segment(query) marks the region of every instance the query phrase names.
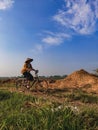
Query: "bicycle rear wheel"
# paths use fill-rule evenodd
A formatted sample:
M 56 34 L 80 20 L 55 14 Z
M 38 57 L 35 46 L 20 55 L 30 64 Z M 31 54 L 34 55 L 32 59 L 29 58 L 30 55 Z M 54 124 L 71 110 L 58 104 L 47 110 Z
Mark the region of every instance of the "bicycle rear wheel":
M 27 80 L 26 78 L 18 78 L 15 83 L 16 87 L 16 89 L 17 89 L 21 90 L 26 91 L 30 85 Z

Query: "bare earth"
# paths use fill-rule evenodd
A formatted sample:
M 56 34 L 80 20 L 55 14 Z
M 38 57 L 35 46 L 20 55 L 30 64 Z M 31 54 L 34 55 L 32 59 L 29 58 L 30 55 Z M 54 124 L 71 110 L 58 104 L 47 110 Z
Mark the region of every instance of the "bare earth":
M 54 83 L 50 85 L 52 89 L 53 88 L 62 88 L 60 89 L 67 88 L 80 88 L 88 92 L 91 92 L 98 93 L 98 77 L 96 75 L 88 73 L 88 72 L 82 69 L 77 71 L 76 71 L 71 74 L 64 79 L 58 80 Z
M 80 89 L 87 92 L 91 93 L 95 93 L 98 94 L 98 76 L 97 76 L 93 74 L 91 74 L 86 71 L 82 69 L 80 70 L 78 70 L 69 75 L 65 78 L 64 79 L 56 80 L 55 82 L 51 83 L 49 83 L 49 88 L 45 90 L 46 91 L 41 90 L 42 88 L 38 91 L 40 92 L 33 91 L 31 92 L 27 91 L 23 93 L 28 94 L 29 93 L 36 95 L 41 95 L 42 93 L 42 97 L 43 95 L 44 97 L 46 92 L 47 94 L 46 90 L 48 91 L 48 94 L 54 92 L 62 92 L 69 91 L 73 90 Z M 19 91 L 20 93 L 20 89 L 17 90 L 13 87 L 9 87 L 10 91 Z M 3 85 L 5 89 L 7 89 L 9 88 L 5 86 L 8 86 L 5 84 Z M 12 80 L 7 80 L 7 83 L 14 81 Z
M 12 88 L 10 85 L 9 87 L 9 80 L 8 82 L 3 84 L 4 85 L 0 85 L 0 89 L 7 90 L 13 93 L 13 92 L 22 93 L 20 94 L 30 95 L 35 97 L 44 99 L 51 102 L 58 102 L 60 104 L 67 102 L 69 102 L 69 98 L 65 95 L 69 94 L 70 94 L 70 95 L 75 93 L 81 90 L 83 91 L 81 92 L 86 92 L 91 94 L 98 95 L 98 77 L 85 71 L 86 70 L 81 69 L 81 70 L 76 71 L 71 74 L 65 78 L 63 79 L 58 80 L 52 83 L 49 83 L 49 87 L 48 89 L 44 88 L 39 88 L 39 90 L 37 91 L 34 89 L 31 91 L 27 89 L 25 90 L 27 91 L 22 91 L 21 88 L 16 89 L 12 84 Z M 70 101 L 70 104 L 76 106 L 84 106 L 84 102 L 83 104 L 81 101 L 75 100 L 77 101 Z M 12 79 L 10 82 L 12 83 Z M 96 104 L 92 104 L 95 105 L 96 107 Z

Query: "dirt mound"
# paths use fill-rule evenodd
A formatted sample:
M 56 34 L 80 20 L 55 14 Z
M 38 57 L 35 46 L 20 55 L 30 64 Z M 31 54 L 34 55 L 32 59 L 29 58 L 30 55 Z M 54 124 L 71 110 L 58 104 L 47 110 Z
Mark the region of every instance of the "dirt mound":
M 56 81 L 55 85 L 54 86 L 54 87 L 63 88 L 67 88 L 65 87 L 71 88 L 75 88 L 80 87 L 81 88 L 85 88 L 91 91 L 94 91 L 92 90 L 97 91 L 98 91 L 98 77 L 96 75 L 88 73 L 88 72 L 82 69 L 74 72 L 64 79 Z

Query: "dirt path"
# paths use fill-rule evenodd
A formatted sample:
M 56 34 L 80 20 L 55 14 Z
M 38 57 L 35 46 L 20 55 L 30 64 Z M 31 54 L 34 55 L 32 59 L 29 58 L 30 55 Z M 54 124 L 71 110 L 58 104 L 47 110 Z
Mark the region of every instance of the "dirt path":
M 37 91 L 35 90 L 30 91 L 30 90 L 27 89 L 24 91 L 20 89 L 17 89 L 13 87 L 8 87 L 10 88 L 6 87 L 0 87 L 0 90 L 6 90 L 11 92 L 12 94 L 14 92 L 26 95 L 34 96 L 34 97 L 46 99 L 49 101 L 49 100 L 53 102 L 64 103 L 65 102 L 65 98 L 63 96 L 57 96 L 57 93 L 59 93 L 59 95 L 61 95 L 65 92 L 61 90 L 56 89 L 58 90 L 54 89 L 50 89 L 46 91 L 45 90 L 41 90 L 41 89 Z
M 70 97 L 68 97 L 68 93 L 70 96 L 70 94 L 74 94 L 80 90 L 76 89 L 78 90 L 74 89 L 69 89 L 71 88 L 67 89 L 69 88 L 63 89 L 48 89 L 47 91 L 40 89 L 38 90 L 40 91 L 37 91 L 33 89 L 33 91 L 31 91 L 27 89 L 25 91 L 21 91 L 23 90 L 19 88 L 17 90 L 15 87 L 11 87 L 3 86 L 4 87 L 0 87 L 0 90 L 5 90 L 6 92 L 6 90 L 11 92 L 12 93 L 14 92 L 22 94 L 27 95 L 33 96 L 37 98 L 41 98 L 47 101 L 49 101 L 53 103 L 66 104 L 66 105 L 69 104 L 73 106 L 83 107 L 83 106 L 88 104 L 86 102 L 86 104 L 78 100 L 70 100 Z M 95 104 L 93 104 L 93 105 L 97 105 Z M 92 102 L 91 104 L 92 106 Z

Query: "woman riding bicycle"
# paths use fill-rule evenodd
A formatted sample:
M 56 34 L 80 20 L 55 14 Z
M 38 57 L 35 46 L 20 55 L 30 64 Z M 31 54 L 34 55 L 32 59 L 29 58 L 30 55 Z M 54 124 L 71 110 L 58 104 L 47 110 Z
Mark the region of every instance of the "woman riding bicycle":
M 32 81 L 34 80 L 33 75 L 29 72 L 34 71 L 36 72 L 34 73 L 38 73 L 38 70 L 36 70 L 32 67 L 31 62 L 34 60 L 30 58 L 27 58 L 21 71 L 21 72 L 27 80 Z

